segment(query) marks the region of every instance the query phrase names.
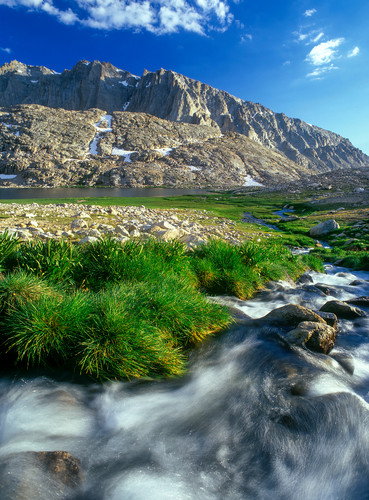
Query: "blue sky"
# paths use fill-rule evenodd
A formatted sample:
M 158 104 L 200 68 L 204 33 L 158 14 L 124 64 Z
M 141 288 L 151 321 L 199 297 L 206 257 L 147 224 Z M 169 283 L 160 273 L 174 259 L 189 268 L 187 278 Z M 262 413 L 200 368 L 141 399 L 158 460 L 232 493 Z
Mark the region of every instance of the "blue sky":
M 261 103 L 271 109 L 336 132 L 350 139 L 353 144 L 369 154 L 369 0 L 257 0 L 104 0 L 0 0 L 0 64 L 15 59 L 28 64 L 46 66 L 57 71 L 71 68 L 79 59 L 109 61 L 118 67 L 139 75 L 143 70 L 170 69 L 227 91 L 243 99 Z

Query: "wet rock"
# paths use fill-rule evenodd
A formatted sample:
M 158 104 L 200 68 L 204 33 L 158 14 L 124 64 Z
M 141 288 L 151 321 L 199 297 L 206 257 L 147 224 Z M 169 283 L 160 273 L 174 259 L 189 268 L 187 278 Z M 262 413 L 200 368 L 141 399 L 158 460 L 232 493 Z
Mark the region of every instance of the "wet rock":
M 316 284 L 315 283 L 315 287 L 321 291 L 326 295 L 331 295 L 336 296 L 338 292 L 337 289 L 332 286 L 330 286 L 323 284 L 318 284 L 320 283 Z
M 336 353 L 331 353 L 330 356 L 338 362 L 342 367 L 345 371 L 351 375 L 354 373 L 354 359 L 352 355 L 348 353 L 342 352 L 334 352 Z
M 359 280 L 355 280 L 348 285 L 352 286 L 364 286 L 368 284 L 365 280 L 363 280 L 357 279 Z
M 296 282 L 296 284 L 308 284 L 313 283 L 313 279 L 309 273 L 304 273 L 304 274 L 300 276 Z
M 336 330 L 332 327 L 326 324 L 309 321 L 305 321 L 298 324 L 297 328 L 288 332 L 285 337 L 288 342 L 299 345 L 305 345 L 310 350 L 316 352 L 327 354 L 333 349 L 335 342 L 336 334 Z
M 309 285 L 304 285 L 302 289 L 305 291 L 314 293 L 318 294 L 323 297 L 327 295 L 317 287 L 315 285 L 307 284 Z
M 309 235 L 313 237 L 317 237 L 324 236 L 340 228 L 339 224 L 334 220 L 332 218 L 331 220 L 325 221 L 313 227 L 309 230 Z
M 309 322 L 314 322 L 319 323 L 326 324 L 326 321 L 320 316 L 312 310 L 299 305 L 293 304 L 289 304 L 284 306 L 277 308 L 273 310 L 261 319 L 269 322 L 278 323 L 287 326 L 296 327 L 299 323 L 308 321 Z
M 43 500 L 64 499 L 69 498 L 73 491 L 77 488 L 81 486 L 83 480 L 80 461 L 65 451 L 35 452 L 30 452 L 14 453 L 1 459 L 0 464 L 0 499 L 5 500 Z
M 328 302 L 321 307 L 320 311 L 334 313 L 338 318 L 347 319 L 355 319 L 361 317 L 365 317 L 368 315 L 364 311 L 345 302 L 333 300 Z
M 346 303 L 351 305 L 365 307 L 369 307 L 369 296 L 363 296 L 361 297 L 360 297 L 352 299 L 346 301 Z
M 321 317 L 325 320 L 328 325 L 336 329 L 337 329 L 338 324 L 338 320 L 337 316 L 333 313 L 320 311 L 313 311 L 315 312 Z

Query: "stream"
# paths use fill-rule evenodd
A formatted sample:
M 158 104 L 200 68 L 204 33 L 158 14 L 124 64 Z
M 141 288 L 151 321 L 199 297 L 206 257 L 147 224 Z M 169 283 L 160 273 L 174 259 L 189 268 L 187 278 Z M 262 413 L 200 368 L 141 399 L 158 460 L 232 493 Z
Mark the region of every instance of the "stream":
M 223 335 L 205 344 L 192 354 L 190 374 L 178 381 L 160 382 L 113 382 L 105 384 L 72 384 L 43 376 L 0 378 L 0 497 L 4 500 L 23 499 L 52 500 L 62 498 L 85 500 L 281 500 L 361 500 L 369 497 L 369 317 L 352 320 L 339 320 L 339 332 L 335 347 L 329 356 L 312 352 L 302 347 L 289 346 L 279 340 L 277 328 L 257 320 L 276 307 L 293 302 L 316 310 L 330 299 L 344 300 L 369 295 L 369 273 L 355 272 L 327 265 L 327 275 L 310 271 L 311 283 L 296 285 L 285 282 L 274 283 L 247 303 L 227 296 L 221 300 L 251 318 L 233 327 Z M 62 495 L 49 477 L 34 469 L 32 474 L 25 474 L 20 458 L 23 451 L 66 450 L 81 461 L 84 478 L 81 488 Z M 337 359 L 348 358 L 354 370 L 351 375 Z M 330 286 L 330 295 L 326 295 L 315 286 L 318 282 Z

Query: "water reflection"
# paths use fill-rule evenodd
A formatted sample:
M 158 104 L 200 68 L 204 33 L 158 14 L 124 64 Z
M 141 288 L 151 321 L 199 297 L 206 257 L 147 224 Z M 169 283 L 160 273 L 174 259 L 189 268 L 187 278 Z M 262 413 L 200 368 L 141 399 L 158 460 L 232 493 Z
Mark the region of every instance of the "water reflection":
M 210 191 L 199 189 L 186 189 L 164 188 L 74 188 L 72 187 L 68 188 L 62 187 L 58 188 L 0 188 L 0 200 L 21 199 L 28 199 L 49 198 L 51 199 L 66 198 L 110 197 L 164 197 L 171 196 L 194 195 L 209 194 Z

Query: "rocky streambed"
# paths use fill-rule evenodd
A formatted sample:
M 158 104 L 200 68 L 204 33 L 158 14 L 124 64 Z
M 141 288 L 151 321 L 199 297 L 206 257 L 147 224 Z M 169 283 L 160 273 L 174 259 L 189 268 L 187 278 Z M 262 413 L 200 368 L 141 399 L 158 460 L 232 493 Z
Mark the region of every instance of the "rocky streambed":
M 297 284 L 286 282 L 272 283 L 252 300 L 246 302 L 223 296 L 222 301 L 233 308 L 238 323 L 222 336 L 193 353 L 190 372 L 184 379 L 168 382 L 114 382 L 102 385 L 72 383 L 43 375 L 3 377 L 0 382 L 1 411 L 0 474 L 0 497 L 6 499 L 140 499 L 263 499 L 366 499 L 369 485 L 369 433 L 367 423 L 369 416 L 369 319 L 368 314 L 369 274 L 327 265 L 327 274 L 311 272 L 304 275 Z M 328 349 L 318 352 L 300 334 L 307 331 L 310 338 L 322 329 L 332 334 Z

